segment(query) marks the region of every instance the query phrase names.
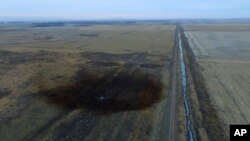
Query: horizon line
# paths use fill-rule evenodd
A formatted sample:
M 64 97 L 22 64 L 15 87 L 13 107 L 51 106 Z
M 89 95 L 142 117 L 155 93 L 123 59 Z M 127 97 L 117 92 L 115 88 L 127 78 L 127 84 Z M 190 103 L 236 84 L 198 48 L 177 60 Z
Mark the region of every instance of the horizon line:
M 35 18 L 27 18 L 29 19 L 21 18 L 12 18 L 0 17 L 0 22 L 33 22 L 50 21 L 130 21 L 158 21 L 175 20 L 250 20 L 250 17 L 246 18 L 212 18 L 98 18 L 86 19 L 82 18 L 77 19 L 63 18 L 51 18 L 45 19 L 47 18 L 40 18 L 39 20 L 39 17 Z

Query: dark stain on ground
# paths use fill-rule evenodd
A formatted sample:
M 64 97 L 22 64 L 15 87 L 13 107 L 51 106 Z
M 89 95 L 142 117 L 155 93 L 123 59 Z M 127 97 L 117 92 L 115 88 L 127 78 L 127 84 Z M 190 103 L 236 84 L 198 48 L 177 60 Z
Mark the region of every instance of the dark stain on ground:
M 133 63 L 142 64 L 143 64 L 142 67 L 151 67 L 148 65 L 154 66 L 154 68 L 159 67 L 163 67 L 164 63 L 168 59 L 168 55 L 164 54 L 151 54 L 146 52 L 134 53 L 122 53 L 118 54 L 112 53 L 96 52 L 86 51 L 84 52 L 82 52 L 81 55 L 82 57 L 87 59 L 91 61 L 95 61 L 112 62 L 120 62 L 120 61 Z M 146 57 L 155 57 L 161 59 L 157 61 L 151 61 L 153 60 L 146 59 Z M 142 58 L 140 59 L 135 59 L 137 58 Z
M 116 54 L 111 53 L 95 52 L 83 52 L 81 53 L 82 57 L 86 58 L 92 61 L 101 61 L 99 60 L 106 61 L 128 61 L 132 59 L 133 57 L 133 56 L 137 55 L 141 55 L 143 54 L 147 55 L 147 53 L 132 53 Z
M 81 59 L 86 60 L 86 62 L 80 62 L 77 66 L 79 70 L 71 80 L 66 81 L 55 88 L 51 89 L 46 89 L 46 86 L 38 86 L 39 90 L 38 92 L 19 96 L 16 105 L 10 111 L 0 114 L 1 122 L 11 125 L 11 122 L 15 119 L 19 119 L 23 116 L 31 113 L 31 109 L 33 116 L 38 117 L 45 112 L 43 112 L 44 106 L 39 104 L 41 100 L 47 104 L 52 108 L 58 108 L 59 112 L 55 112 L 52 118 L 48 119 L 46 123 L 40 127 L 35 127 L 31 133 L 22 139 L 26 141 L 41 140 L 46 138 L 51 129 L 52 140 L 84 140 L 94 129 L 98 123 L 103 121 L 103 117 L 108 116 L 113 113 L 134 110 L 139 110 L 147 108 L 160 101 L 162 97 L 162 92 L 163 86 L 160 74 L 162 66 L 157 67 L 147 66 L 141 67 L 140 64 L 155 64 L 155 62 L 146 57 L 153 54 L 142 53 L 118 54 L 95 52 L 84 52 Z M 114 140 L 123 140 L 128 138 L 131 130 L 132 133 L 134 128 L 141 130 L 139 134 L 143 137 L 144 135 L 149 136 L 151 131 L 151 125 L 144 119 L 137 123 L 137 114 L 132 114 L 121 123 L 116 120 L 109 131 L 111 135 L 107 134 L 104 140 L 110 140 L 110 136 L 113 135 L 112 131 L 116 129 L 115 125 L 118 123 L 122 124 L 122 128 L 117 130 L 119 132 L 115 135 Z M 34 85 L 34 82 L 41 79 L 33 78 L 26 81 L 18 87 L 25 88 L 30 85 Z M 65 121 L 60 119 L 65 119 L 73 109 L 80 109 L 81 112 Z M 63 78 L 65 76 L 59 74 L 50 80 L 56 81 Z M 156 64 L 162 64 L 159 60 Z M 159 55 L 160 58 L 165 57 Z
M 88 61 L 87 63 L 94 66 L 105 67 L 122 66 L 121 65 L 121 63 L 117 62 L 110 61 L 112 62 L 108 61 Z
M 0 88 L 0 99 L 5 96 L 6 96 L 10 94 L 10 90 L 9 90 L 5 88 Z
M 143 53 L 133 53 L 117 54 L 98 52 L 81 52 L 81 59 L 87 60 L 85 64 L 78 64 L 79 70 L 72 79 L 72 81 L 65 82 L 65 84 L 61 84 L 55 88 L 51 89 L 48 89 L 41 87 L 38 93 L 45 102 L 54 106 L 65 109 L 75 109 L 79 108 L 102 113 L 109 113 L 130 110 L 137 110 L 147 108 L 160 101 L 162 97 L 162 92 L 163 86 L 160 75 L 163 67 L 164 66 L 161 61 L 156 63 L 146 59 L 146 57 L 153 54 Z M 160 58 L 165 57 L 159 55 Z
M 153 68 L 151 69 L 160 68 L 164 66 L 162 65 L 150 63 L 144 63 L 139 65 L 141 66 L 139 67 L 146 68 Z
M 66 84 L 51 90 L 43 90 L 39 93 L 44 97 L 45 101 L 51 104 L 64 108 L 70 109 L 81 108 L 108 113 L 109 112 L 117 112 L 127 110 L 132 110 L 143 109 L 148 107 L 157 102 L 161 99 L 161 94 L 163 86 L 159 76 L 155 76 L 154 74 L 146 72 L 141 69 L 136 69 L 132 70 L 124 68 L 120 68 L 105 70 L 100 70 L 96 68 L 84 68 L 78 72 L 75 78 L 75 82 L 71 84 Z

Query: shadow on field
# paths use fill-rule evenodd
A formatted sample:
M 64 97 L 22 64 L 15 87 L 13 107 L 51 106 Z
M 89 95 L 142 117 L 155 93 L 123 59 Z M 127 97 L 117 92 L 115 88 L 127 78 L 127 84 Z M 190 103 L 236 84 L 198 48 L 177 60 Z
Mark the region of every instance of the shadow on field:
M 45 101 L 50 104 L 69 109 L 82 108 L 89 110 L 91 110 L 108 113 L 109 112 L 116 112 L 128 110 L 134 110 L 143 109 L 148 107 L 157 102 L 161 99 L 161 94 L 163 87 L 162 83 L 159 76 L 156 76 L 152 73 L 147 72 L 141 69 L 137 69 L 115 68 L 105 70 L 101 70 L 96 68 L 91 68 L 85 67 L 76 74 L 75 78 L 75 82 L 69 84 L 65 84 L 59 87 L 49 90 L 42 90 L 40 93 Z

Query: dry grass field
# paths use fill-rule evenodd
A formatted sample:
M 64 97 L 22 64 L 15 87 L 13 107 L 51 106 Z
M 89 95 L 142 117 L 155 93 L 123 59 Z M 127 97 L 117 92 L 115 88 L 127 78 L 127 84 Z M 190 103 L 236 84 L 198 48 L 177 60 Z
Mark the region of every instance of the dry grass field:
M 28 140 L 32 141 L 39 140 L 69 140 L 73 141 L 84 140 L 88 141 L 99 140 L 107 141 L 114 140 L 135 140 L 157 140 L 158 135 L 162 130 L 161 123 L 166 107 L 169 77 L 169 69 L 174 43 L 175 26 L 169 25 L 138 24 L 132 25 L 99 25 L 77 26 L 68 24 L 63 26 L 41 27 L 28 24 L 1 24 L 0 29 L 0 133 L 1 140 L 8 141 L 13 141 Z
M 224 123 L 224 128 L 227 134 L 229 129 L 229 124 L 250 124 L 250 102 L 249 104 L 250 98 L 250 55 L 250 33 L 249 29 L 250 25 L 244 24 L 235 25 L 231 24 L 224 25 L 222 24 L 205 24 L 203 25 L 184 25 L 185 30 L 185 34 L 200 66 L 202 67 L 202 73 L 205 79 L 205 83 L 208 89 L 208 92 L 215 106 L 218 111 L 220 117 Z

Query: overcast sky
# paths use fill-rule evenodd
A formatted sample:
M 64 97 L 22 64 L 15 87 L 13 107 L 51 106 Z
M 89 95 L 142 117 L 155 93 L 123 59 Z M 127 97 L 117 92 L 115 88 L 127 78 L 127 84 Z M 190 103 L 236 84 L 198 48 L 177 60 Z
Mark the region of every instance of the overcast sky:
M 250 0 L 0 0 L 0 20 L 15 20 L 50 19 L 75 20 L 94 19 L 160 19 L 193 18 L 250 18 Z

